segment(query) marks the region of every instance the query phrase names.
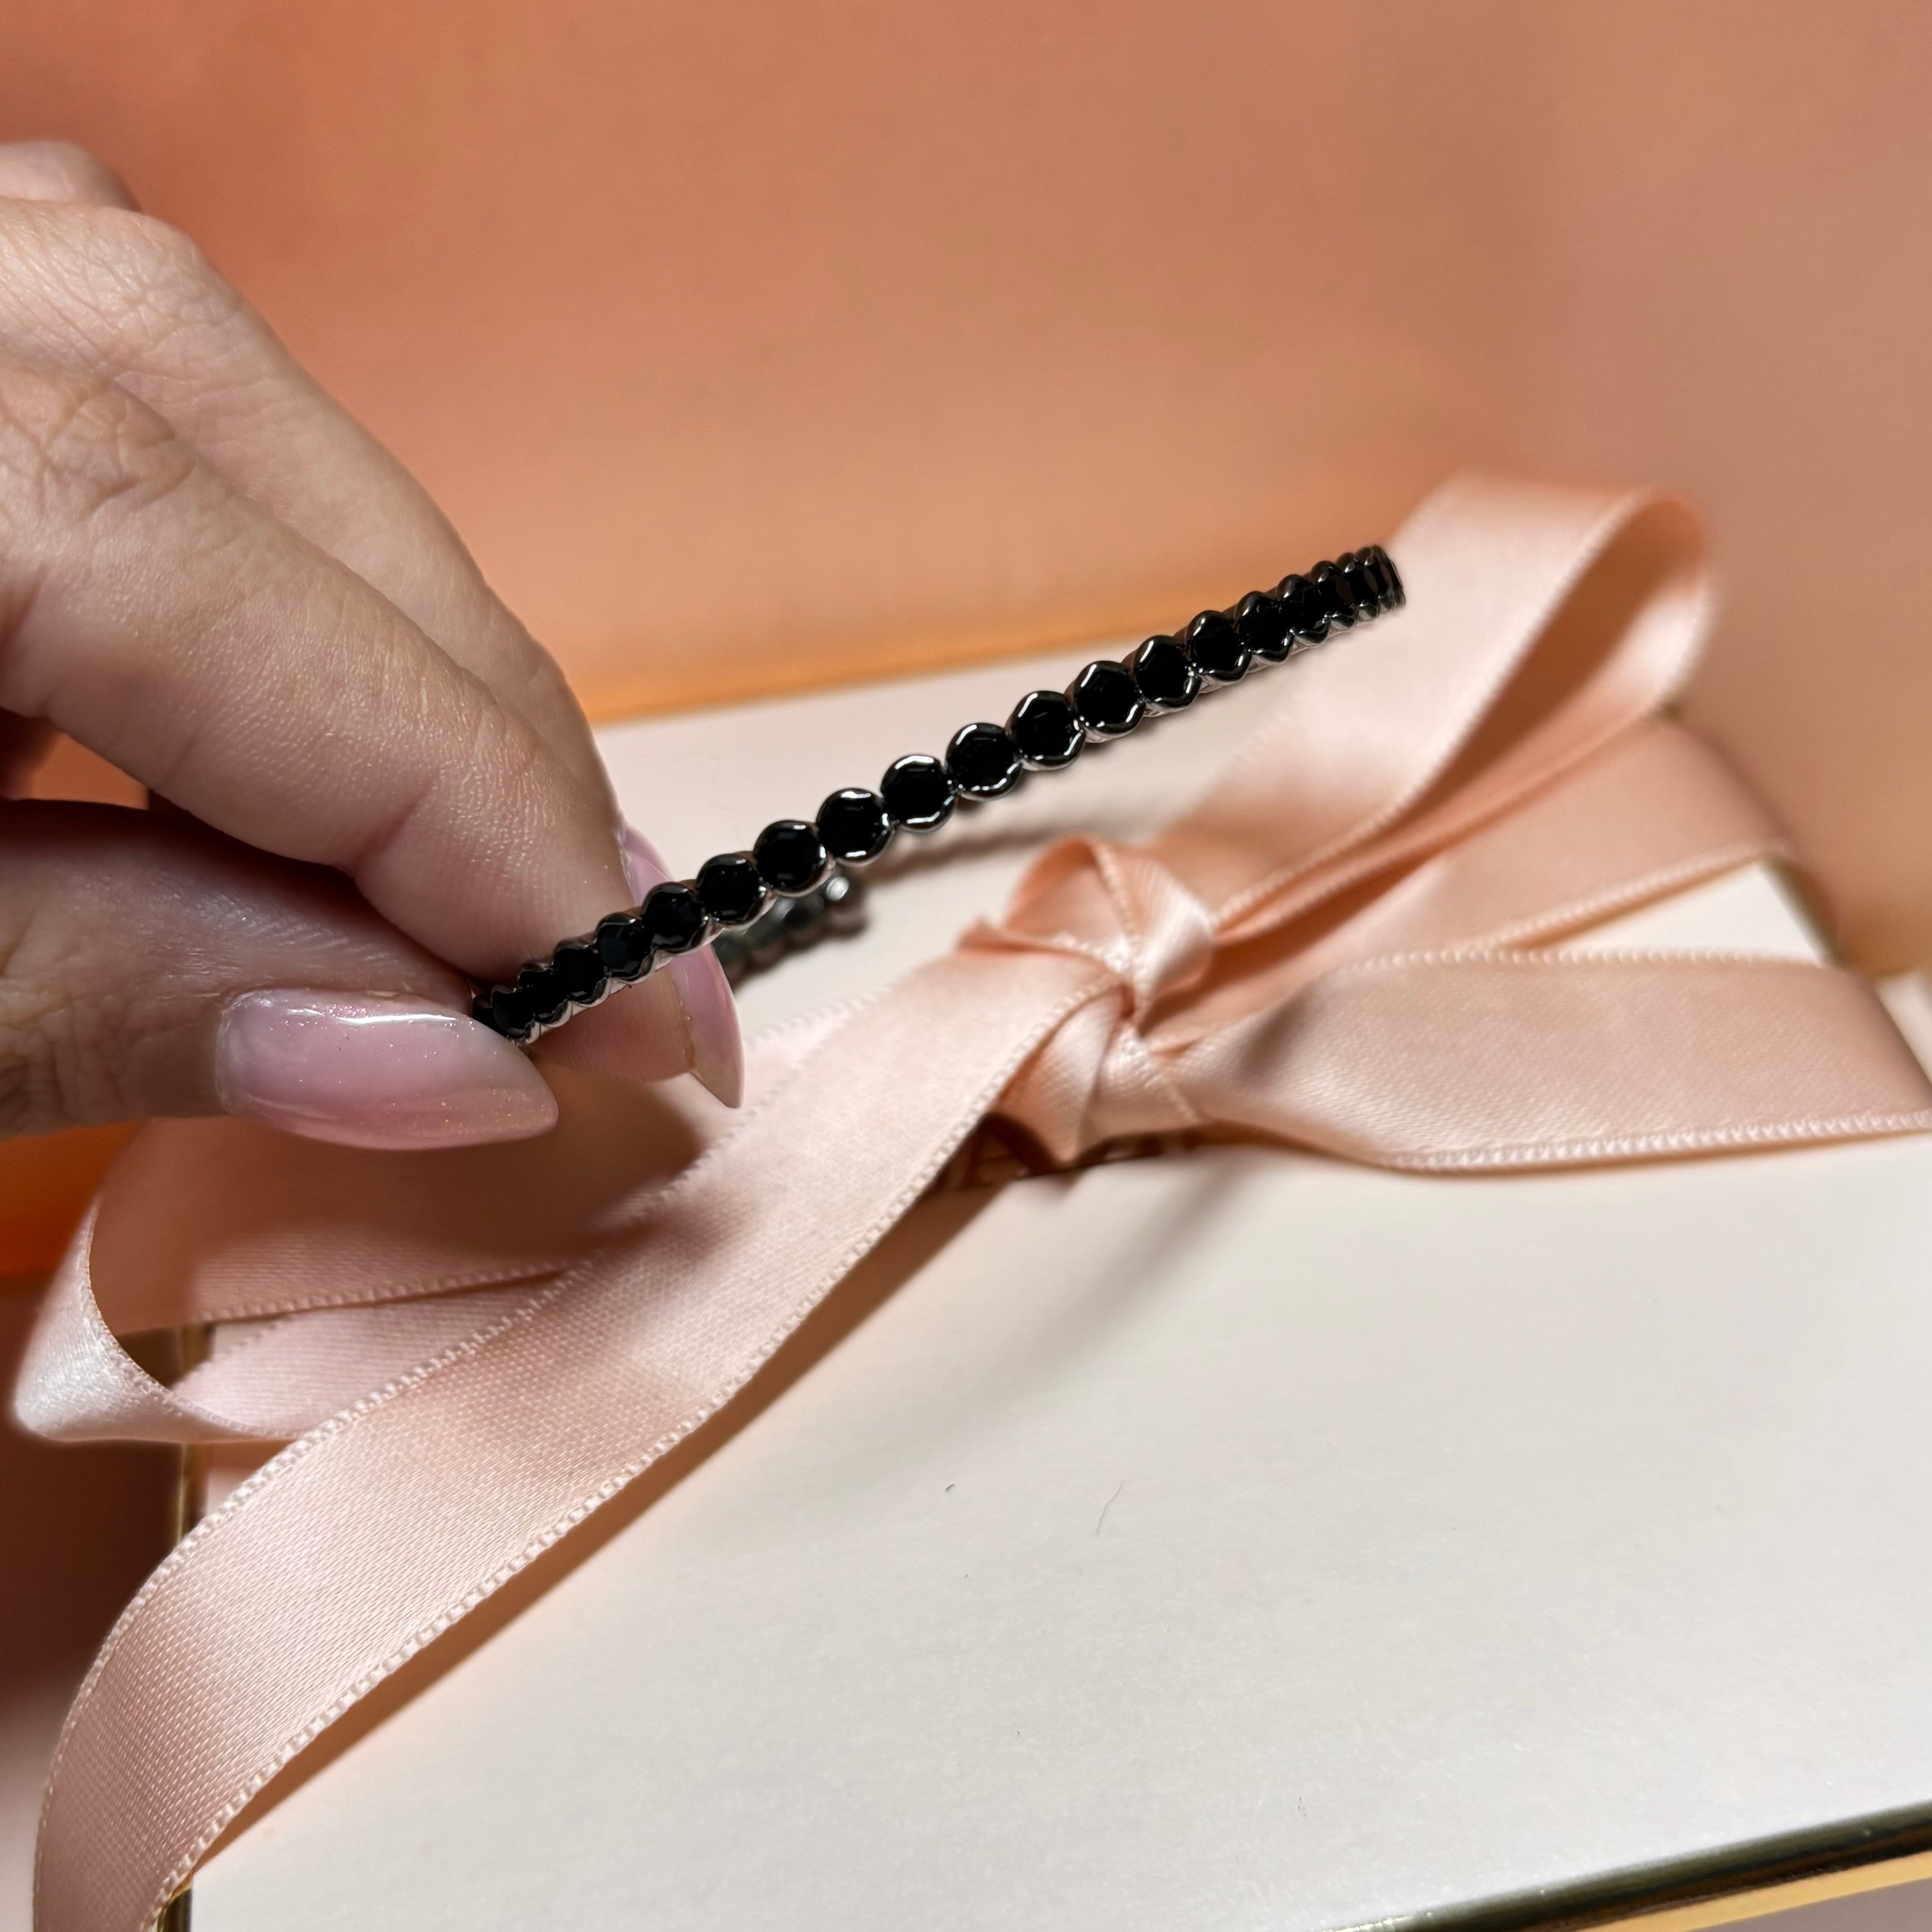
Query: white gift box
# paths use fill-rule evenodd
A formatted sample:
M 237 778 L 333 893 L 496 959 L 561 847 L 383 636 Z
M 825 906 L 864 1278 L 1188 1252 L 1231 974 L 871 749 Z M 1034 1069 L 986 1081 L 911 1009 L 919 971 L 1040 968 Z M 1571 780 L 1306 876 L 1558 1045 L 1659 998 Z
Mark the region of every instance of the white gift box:
M 697 1450 L 646 1485 L 558 1580 L 218 1852 L 196 1882 L 196 1932 L 569 1925 L 585 1932 L 968 1928 L 1176 1932 L 1574 1924 L 1724 1894 L 1653 1924 L 1692 1924 L 1912 1874 L 1932 1828 L 1932 1552 L 1916 1529 L 1932 1468 L 1922 1391 L 1932 1381 L 1932 1142 L 1912 1139 L 1537 1177 L 1420 1179 L 1256 1147 L 1208 1146 L 928 1198 Z M 1066 829 L 1140 836 L 1210 781 L 1256 715 L 1234 694 L 1082 763 L 878 869 L 865 936 L 825 940 L 742 989 L 753 1030 L 883 984 L 998 905 L 1039 844 Z M 1041 682 L 1064 678 L 1064 657 L 609 729 L 602 740 L 627 808 L 682 868 Z M 1816 945 L 1777 880 L 1754 869 L 1589 936 L 1804 954 Z M 1917 1924 L 1932 1896 L 1906 1887 L 1808 1907 L 1792 1929 Z

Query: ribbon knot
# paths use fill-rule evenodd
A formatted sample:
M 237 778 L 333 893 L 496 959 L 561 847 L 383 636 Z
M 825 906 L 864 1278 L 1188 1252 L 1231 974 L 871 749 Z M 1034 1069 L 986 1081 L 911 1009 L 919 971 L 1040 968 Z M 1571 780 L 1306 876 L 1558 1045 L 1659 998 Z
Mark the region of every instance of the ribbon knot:
M 868 1004 L 758 1046 L 749 1107 L 728 1127 L 679 1118 L 673 1098 L 572 1089 L 556 1133 L 518 1146 L 398 1158 L 298 1142 L 232 1120 L 154 1124 L 123 1154 L 51 1288 L 16 1398 L 22 1420 L 53 1436 L 290 1442 L 164 1562 L 112 1632 L 68 1720 L 43 1816 L 35 1914 L 40 1932 L 142 1932 L 250 1798 L 332 1722 L 726 1403 L 924 1191 L 990 1110 L 1013 1118 L 1062 1160 L 1120 1136 L 1203 1126 L 1393 1166 L 1451 1172 L 1660 1156 L 1932 1129 L 1932 1090 L 1868 987 L 1808 962 L 1684 954 L 1576 955 L 1563 941 L 1612 914 L 1785 848 L 1776 828 L 1715 757 L 1659 713 L 1693 659 L 1708 599 L 1698 529 L 1678 505 L 1475 480 L 1441 492 L 1396 540 L 1408 609 L 1280 675 L 1283 701 L 1202 800 L 1145 846 L 1068 840 L 1036 861 L 1005 914 Z M 246 1318 L 262 1325 L 172 1388 L 148 1376 L 118 1339 L 140 1328 Z
M 1150 1041 L 1148 1030 L 1156 1015 L 1202 980 L 1214 958 L 1217 936 L 1209 909 L 1166 863 L 1145 850 L 1074 837 L 1055 844 L 1028 869 L 1001 921 L 976 924 L 961 942 L 966 951 L 1043 951 L 1090 961 L 1102 971 L 1090 998 L 1066 1016 L 1000 1098 L 999 1112 L 1025 1127 L 1052 1156 L 1065 1164 L 1108 1140 L 1197 1128 L 1207 1124 Z

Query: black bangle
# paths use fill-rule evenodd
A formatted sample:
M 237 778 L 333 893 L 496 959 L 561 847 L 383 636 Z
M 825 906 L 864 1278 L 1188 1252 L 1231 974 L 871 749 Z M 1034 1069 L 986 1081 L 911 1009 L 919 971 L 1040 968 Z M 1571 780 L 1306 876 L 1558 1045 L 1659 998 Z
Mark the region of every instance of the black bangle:
M 569 940 L 473 999 L 473 1017 L 513 1042 L 524 1045 L 674 957 L 718 940 L 729 946 L 740 969 L 861 916 L 860 882 L 844 871 L 879 858 L 900 830 L 928 832 L 947 820 L 958 800 L 987 800 L 1012 791 L 1028 772 L 1064 769 L 1090 740 L 1123 736 L 1149 717 L 1185 709 L 1204 690 L 1225 686 L 1406 602 L 1399 574 L 1377 545 L 1286 578 L 1272 592 L 1252 592 L 1229 610 L 1202 611 L 1179 634 L 1148 637 L 1124 662 L 1103 659 L 1087 664 L 1063 692 L 1039 689 L 1023 698 L 1004 725 L 974 722 L 954 735 L 943 758 L 913 754 L 894 761 L 875 789 L 847 788 L 829 795 L 814 820 L 781 820 L 764 828 L 751 849 L 709 859 L 691 881 L 657 885 L 637 908 L 609 914 L 590 935 Z

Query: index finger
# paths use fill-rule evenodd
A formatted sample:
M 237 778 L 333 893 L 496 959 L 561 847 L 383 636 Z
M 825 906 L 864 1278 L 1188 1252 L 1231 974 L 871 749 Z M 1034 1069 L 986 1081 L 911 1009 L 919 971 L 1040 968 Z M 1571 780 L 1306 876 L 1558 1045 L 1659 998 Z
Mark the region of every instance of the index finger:
M 574 779 L 532 725 L 452 660 L 368 584 L 227 484 L 156 416 L 112 386 L 29 365 L 0 364 L 0 706 L 49 720 L 206 822 L 272 853 L 337 867 L 400 929 L 478 978 L 496 976 L 630 900 L 608 808 Z
M 0 216 L 0 354 L 73 368 L 118 387 L 155 411 L 226 481 L 374 585 L 434 641 L 530 721 L 582 785 L 616 810 L 582 713 L 556 666 L 494 594 L 439 508 L 404 467 L 308 376 L 260 318 L 184 236 L 132 210 L 116 182 L 81 151 L 52 146 L 32 152 L 0 146 L 0 196 L 22 197 Z M 101 179 L 87 193 L 90 165 Z

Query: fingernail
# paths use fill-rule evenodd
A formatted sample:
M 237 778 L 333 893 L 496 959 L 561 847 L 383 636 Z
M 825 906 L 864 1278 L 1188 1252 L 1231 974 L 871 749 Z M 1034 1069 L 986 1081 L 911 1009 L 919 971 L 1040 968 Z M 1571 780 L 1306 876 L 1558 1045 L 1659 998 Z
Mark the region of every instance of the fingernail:
M 691 1072 L 724 1106 L 736 1108 L 742 1102 L 744 1082 L 744 1058 L 742 1035 L 733 993 L 713 950 L 707 946 L 671 961 L 667 971 L 679 994 L 691 1050 Z M 627 824 L 622 829 L 626 870 L 634 896 L 640 902 L 651 887 L 670 876 L 662 856 L 644 835 Z
M 522 1138 L 544 1132 L 556 1121 L 556 1102 L 536 1068 L 515 1047 L 463 1014 L 377 996 L 276 989 L 239 995 L 225 1007 L 218 1032 L 215 1083 L 225 1112 L 315 1139 L 370 1148 L 423 1149 Z

